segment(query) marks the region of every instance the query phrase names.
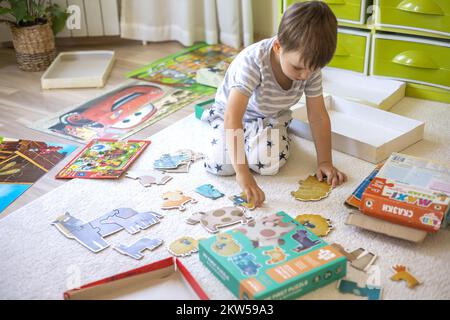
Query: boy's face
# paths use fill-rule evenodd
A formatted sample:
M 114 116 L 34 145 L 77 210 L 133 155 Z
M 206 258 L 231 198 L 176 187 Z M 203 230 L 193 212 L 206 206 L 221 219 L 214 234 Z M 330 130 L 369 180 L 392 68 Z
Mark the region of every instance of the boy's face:
M 283 72 L 286 76 L 292 80 L 303 80 L 301 81 L 307 80 L 314 71 L 306 68 L 303 62 L 300 54 L 295 51 L 291 51 L 285 52 L 281 48 L 280 56 L 280 60 L 281 68 Z
M 283 50 L 277 40 L 274 46 L 275 51 L 278 55 L 282 71 L 286 77 L 294 81 L 302 80 L 303 81 L 308 79 L 315 70 L 311 70 L 305 67 L 303 60 L 301 56 L 296 50 L 288 51 Z

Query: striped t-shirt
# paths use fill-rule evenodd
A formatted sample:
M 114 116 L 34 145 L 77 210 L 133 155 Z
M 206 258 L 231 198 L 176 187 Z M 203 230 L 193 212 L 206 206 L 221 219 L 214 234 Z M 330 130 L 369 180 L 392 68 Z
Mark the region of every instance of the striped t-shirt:
M 231 89 L 235 88 L 245 95 L 249 97 L 249 100 L 246 112 L 244 116 L 244 121 L 251 121 L 257 118 L 263 118 L 268 117 L 274 119 L 282 118 L 287 119 L 291 119 L 291 113 L 290 108 L 299 101 L 304 92 L 307 97 L 313 97 L 322 95 L 322 78 L 320 68 L 316 71 L 305 81 L 301 80 L 293 81 L 291 88 L 286 90 L 281 87 L 274 76 L 270 60 L 270 55 L 273 43 L 277 37 L 273 37 L 253 44 L 249 46 L 240 52 L 230 65 L 225 75 L 224 80 L 217 91 L 213 108 L 218 115 L 223 117 L 229 94 Z

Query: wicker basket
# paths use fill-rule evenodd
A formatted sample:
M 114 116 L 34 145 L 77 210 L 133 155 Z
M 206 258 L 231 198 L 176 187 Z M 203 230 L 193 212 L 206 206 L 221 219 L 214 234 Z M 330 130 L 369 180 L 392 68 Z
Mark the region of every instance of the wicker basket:
M 56 56 L 55 42 L 51 24 L 47 22 L 48 23 L 31 26 L 19 27 L 10 23 L 13 39 L 13 44 L 15 49 L 17 61 L 20 69 L 26 71 L 42 71 L 47 69 Z

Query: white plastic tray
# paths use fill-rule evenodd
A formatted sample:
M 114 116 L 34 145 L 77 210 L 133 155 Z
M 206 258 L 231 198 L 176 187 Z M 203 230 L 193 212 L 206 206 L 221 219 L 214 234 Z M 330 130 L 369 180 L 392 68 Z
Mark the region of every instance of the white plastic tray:
M 424 126 L 423 122 L 408 118 L 382 110 L 336 97 L 329 96 L 325 98 L 325 103 L 330 117 L 332 129 L 332 143 L 333 149 L 343 152 L 372 163 L 377 163 L 387 158 L 391 153 L 400 151 L 423 138 Z M 289 128 L 294 134 L 307 139 L 312 140 L 311 132 L 307 117 L 306 105 L 298 104 L 293 109 L 293 120 Z
M 62 88 L 104 87 L 113 65 L 115 56 L 114 51 L 74 51 L 72 52 L 64 52 L 60 53 L 41 77 L 41 85 L 43 89 Z

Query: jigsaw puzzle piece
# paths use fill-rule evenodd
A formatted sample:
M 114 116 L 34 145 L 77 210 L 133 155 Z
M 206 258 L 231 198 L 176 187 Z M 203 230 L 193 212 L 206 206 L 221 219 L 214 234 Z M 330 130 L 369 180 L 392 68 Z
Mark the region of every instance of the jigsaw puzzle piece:
M 159 171 L 155 170 L 151 170 L 153 171 L 129 171 L 126 173 L 126 177 L 136 180 L 140 180 L 139 181 L 144 187 L 148 187 L 152 185 L 152 184 L 161 185 L 165 184 L 172 179 L 172 177 L 164 174 Z
M 169 253 L 170 253 L 175 256 L 180 257 L 188 256 L 198 251 L 198 240 L 188 236 L 184 236 L 182 237 L 177 239 L 170 244 L 168 248 Z
M 185 211 L 185 204 L 189 203 L 197 203 L 197 200 L 191 197 L 187 196 L 181 191 L 176 190 L 178 191 L 170 191 L 163 194 L 162 197 L 164 201 L 161 207 L 162 209 L 166 210 L 173 209 L 177 209 L 181 211 Z
M 298 216 L 294 219 L 307 228 L 316 235 L 320 237 L 326 237 L 333 228 L 333 226 L 330 219 L 327 219 L 317 214 L 303 214 Z
M 163 169 L 164 172 L 171 173 L 188 173 L 190 168 L 191 162 L 186 162 L 188 163 L 183 163 L 176 168 L 172 169 Z
M 205 184 L 196 188 L 195 191 L 205 197 L 215 200 L 224 196 L 224 194 L 219 191 L 211 184 Z
M 143 251 L 148 250 L 152 251 L 158 247 L 163 244 L 163 240 L 159 239 L 141 238 L 134 243 L 128 246 L 121 244 L 113 247 L 115 250 L 124 255 L 126 255 L 138 260 L 144 258 Z
M 124 228 L 127 232 L 131 234 L 135 234 L 155 224 L 160 222 L 160 220 L 163 216 L 155 212 L 142 212 L 140 213 L 132 209 L 128 208 L 120 208 L 113 211 L 113 214 L 109 216 L 105 219 L 100 221 L 102 225 L 103 224 L 114 224 Z
M 191 215 L 186 221 L 187 223 L 192 224 L 200 223 L 207 231 L 211 233 L 215 233 L 219 231 L 219 228 L 232 225 L 240 222 L 245 224 L 252 220 L 252 217 L 248 216 L 243 208 L 239 207 L 224 207 L 221 208 L 204 212 L 196 212 Z
M 328 196 L 332 189 L 331 185 L 328 185 L 326 181 L 319 181 L 315 176 L 311 175 L 305 181 L 299 180 L 299 187 L 297 191 L 292 191 L 291 194 L 296 199 L 302 201 L 317 201 L 322 199 Z
M 63 234 L 68 238 L 75 240 L 91 251 L 95 253 L 99 252 L 109 247 L 109 243 L 105 241 L 99 232 L 99 229 L 94 227 L 89 223 L 87 223 L 72 216 L 68 213 L 65 213 L 64 215 L 57 218 L 52 224 Z
M 253 202 L 249 203 L 247 200 L 246 194 L 243 191 L 241 194 L 232 196 L 228 198 L 233 202 L 234 205 L 243 207 L 248 209 L 251 210 L 255 209 L 255 206 Z
M 406 266 L 402 265 L 396 265 L 392 267 L 392 268 L 395 273 L 391 278 L 391 280 L 396 281 L 404 281 L 406 282 L 408 287 L 411 289 L 415 287 L 420 284 L 419 280 L 411 274 Z

